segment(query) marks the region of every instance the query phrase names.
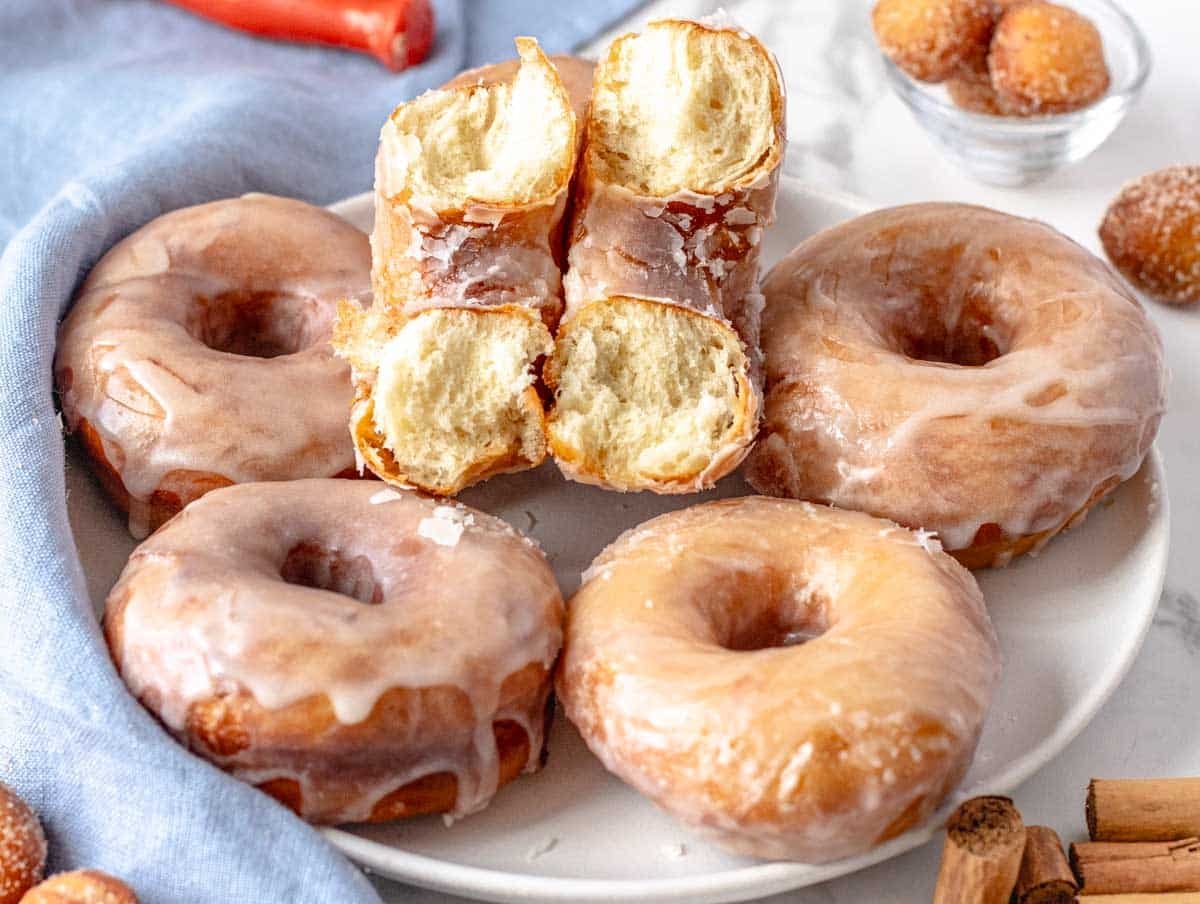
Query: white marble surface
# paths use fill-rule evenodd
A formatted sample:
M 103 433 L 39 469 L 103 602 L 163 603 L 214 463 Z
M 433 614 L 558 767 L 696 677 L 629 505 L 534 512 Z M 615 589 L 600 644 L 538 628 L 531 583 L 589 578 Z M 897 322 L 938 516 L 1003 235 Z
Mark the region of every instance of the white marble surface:
M 851 191 L 882 205 L 937 199 L 974 202 L 1045 220 L 1097 251 L 1095 228 L 1107 204 L 1123 182 L 1150 169 L 1178 162 L 1200 162 L 1200 92 L 1195 73 L 1196 48 L 1200 45 L 1200 10 L 1181 0 L 1141 0 L 1126 5 L 1148 36 L 1156 60 L 1143 98 L 1109 142 L 1088 159 L 1038 185 L 1021 189 L 997 189 L 975 183 L 946 164 L 883 81 L 865 23 L 868 4 L 859 0 L 728 0 L 722 5 L 770 44 L 781 60 L 789 88 L 790 172 L 814 183 Z M 1200 719 L 1194 689 L 1200 682 L 1200 406 L 1200 310 L 1171 309 L 1150 302 L 1149 311 L 1163 333 L 1172 377 L 1169 412 L 1157 442 L 1165 458 L 1173 518 L 1170 563 L 1160 610 L 1140 656 L 1123 685 L 1090 725 L 1059 758 L 1016 791 L 1015 799 L 1028 822 L 1053 825 L 1066 840 L 1084 837 L 1083 794 L 1089 777 L 1200 775 Z M 859 874 L 772 899 L 800 904 L 913 904 L 930 900 L 939 854 L 936 842 Z M 446 904 L 456 899 L 378 880 L 384 900 L 409 904 Z M 708 0 L 666 0 L 648 6 L 634 21 L 662 13 L 705 14 L 719 5 Z

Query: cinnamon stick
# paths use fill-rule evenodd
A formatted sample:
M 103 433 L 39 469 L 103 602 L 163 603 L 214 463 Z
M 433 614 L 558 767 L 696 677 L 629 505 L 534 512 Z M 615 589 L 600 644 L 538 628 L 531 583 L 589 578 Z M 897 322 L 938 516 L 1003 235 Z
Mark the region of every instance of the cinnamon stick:
M 1016 886 L 1016 904 L 1073 904 L 1077 889 L 1075 878 L 1058 835 L 1047 826 L 1027 826 L 1025 845 Z
M 1149 856 L 1133 856 L 1134 852 L 1124 851 L 1106 859 L 1095 859 L 1095 851 L 1086 851 L 1082 860 L 1076 850 L 1075 862 L 1076 872 L 1082 891 L 1090 895 L 1133 893 L 1200 892 L 1200 849 L 1185 846 Z M 1139 844 L 1138 849 L 1147 849 L 1147 845 Z
M 1093 779 L 1089 784 L 1086 805 L 1086 815 L 1090 838 L 1095 841 L 1132 842 L 1166 841 L 1200 835 L 1200 778 L 1177 778 L 1173 779 L 1131 779 L 1111 780 Z
M 1073 870 L 1077 873 L 1079 864 L 1100 860 L 1143 859 L 1167 855 L 1179 850 L 1194 848 L 1200 849 L 1200 838 L 1193 837 L 1170 842 L 1077 842 L 1070 845 L 1070 862 Z
M 1025 843 L 1026 833 L 1021 817 L 1009 798 L 995 796 L 985 796 L 967 800 L 957 808 L 948 821 L 942 859 L 932 904 L 1008 904 L 1017 879 Z

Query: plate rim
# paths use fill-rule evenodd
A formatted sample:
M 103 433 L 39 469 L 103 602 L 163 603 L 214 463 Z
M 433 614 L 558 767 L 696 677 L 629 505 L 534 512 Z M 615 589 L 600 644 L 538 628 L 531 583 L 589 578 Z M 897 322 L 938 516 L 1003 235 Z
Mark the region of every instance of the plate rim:
M 1005 770 L 968 790 L 960 787 L 926 823 L 855 858 L 817 865 L 785 862 L 766 862 L 702 875 L 647 879 L 601 879 L 542 876 L 466 865 L 406 851 L 331 826 L 320 830 L 327 840 L 353 861 L 386 878 L 432 890 L 494 901 L 522 900 L 579 904 L 616 901 L 707 902 L 714 904 L 774 894 L 817 884 L 865 869 L 923 845 L 935 835 L 944 815 L 968 795 L 1010 793 L 1059 756 L 1093 719 L 1124 679 L 1138 656 L 1156 612 L 1165 581 L 1170 543 L 1170 511 L 1166 477 L 1158 447 L 1152 446 L 1143 463 L 1147 479 L 1159 487 L 1157 506 L 1141 542 L 1155 541 L 1146 554 L 1152 561 L 1152 593 L 1142 607 L 1140 623 L 1086 694 L 1041 744 L 1009 763 Z M 785 174 L 780 176 L 780 187 L 861 213 L 876 209 L 876 205 L 848 193 L 813 187 Z M 372 192 L 364 192 L 328 205 L 329 210 L 342 216 L 372 202 Z

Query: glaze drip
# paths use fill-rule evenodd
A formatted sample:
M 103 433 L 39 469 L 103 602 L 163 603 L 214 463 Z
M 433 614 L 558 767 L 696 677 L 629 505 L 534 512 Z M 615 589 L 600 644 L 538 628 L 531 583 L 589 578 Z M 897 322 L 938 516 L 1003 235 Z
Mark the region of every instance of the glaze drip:
M 746 469 L 751 484 L 763 491 L 865 511 L 936 533 L 948 550 L 963 550 L 991 532 L 997 540 L 1037 536 L 1040 545 L 1105 492 L 1135 474 L 1152 442 L 1166 404 L 1161 342 L 1141 308 L 1102 262 L 1043 224 L 965 205 L 924 204 L 879 211 L 827 230 L 797 247 L 764 281 L 763 337 L 767 382 L 765 429 Z
M 458 507 L 461 534 L 453 546 L 422 535 L 418 526 L 443 506 L 406 492 L 383 504 L 372 504 L 378 486 L 359 481 L 309 480 L 241 485 L 208 494 L 138 548 L 109 598 L 106 622 L 123 678 L 176 735 L 191 736 L 197 707 L 231 695 L 267 716 L 246 749 L 214 759 L 255 783 L 285 776 L 305 787 L 305 814 L 321 821 L 366 819 L 385 794 L 425 775 L 449 771 L 457 781 L 454 817 L 485 807 L 497 788 L 500 763 L 492 725 L 507 719 L 524 727 L 530 743 L 529 767 L 541 752 L 541 716 L 561 638 L 562 598 L 542 555 L 499 519 Z M 298 757 L 274 732 L 315 700 L 326 700 L 334 722 L 327 734 L 345 734 L 348 746 Z M 342 771 L 364 790 L 345 801 Z M 378 731 L 376 758 L 358 733 Z
M 369 291 L 369 251 L 365 235 L 332 214 L 297 201 L 254 195 L 177 211 L 158 218 L 114 247 L 92 270 L 60 332 L 55 375 L 68 428 L 76 431 L 84 421 L 98 436 L 100 447 L 129 495 L 130 528 L 136 537 L 147 533 L 151 498 L 173 474 L 198 474 L 205 489 L 222 483 L 332 476 L 354 467 L 353 449 L 345 423 L 352 399 L 349 368 L 334 357 L 329 341 L 338 300 L 364 301 Z

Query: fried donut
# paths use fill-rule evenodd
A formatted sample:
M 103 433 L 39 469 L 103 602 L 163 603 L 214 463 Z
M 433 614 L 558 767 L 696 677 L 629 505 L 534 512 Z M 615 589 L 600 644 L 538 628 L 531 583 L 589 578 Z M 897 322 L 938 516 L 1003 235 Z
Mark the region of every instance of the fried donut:
M 1139 304 L 1105 263 L 1044 224 L 979 207 L 934 203 L 879 210 L 829 229 L 800 244 L 766 278 L 763 331 L 767 381 L 766 419 L 759 443 L 747 464 L 747 478 L 760 492 L 833 504 L 935 532 L 952 555 L 971 568 L 1005 564 L 1082 519 L 1090 507 L 1137 471 L 1157 432 L 1166 402 L 1161 340 Z
M 940 82 L 952 76 L 964 62 L 986 48 L 993 24 L 993 9 L 989 0 L 878 0 L 872 12 L 872 24 L 879 47 L 897 66 L 915 79 L 928 82 Z
M 746 497 L 701 505 L 660 516 L 626 533 L 595 560 L 568 609 L 567 637 L 557 691 L 567 714 L 607 768 L 723 847 L 750 856 L 819 862 L 858 854 L 926 820 L 967 771 L 997 679 L 1000 661 L 997 641 L 975 580 L 931 539 L 870 516 L 786 500 Z
M 1022 115 L 1033 115 L 1069 112 L 1093 104 L 1107 92 L 1110 82 L 1100 33 L 1088 18 L 1069 8 L 1046 2 L 1029 2 L 1013 6 L 1005 11 L 996 25 L 991 42 L 988 63 L 993 86 L 1007 111 Z
M 484 807 L 502 784 L 540 765 L 552 670 L 561 642 L 562 598 L 541 552 L 502 521 L 480 512 L 363 482 L 328 479 L 240 485 L 217 490 L 196 501 L 135 551 L 107 601 L 103 625 L 117 669 L 135 696 L 188 748 L 280 800 L 309 822 L 322 823 L 380 821 L 428 813 L 468 814 Z
M 517 38 L 520 63 L 477 72 L 472 83 L 430 91 L 397 107 L 382 129 L 376 163 L 374 228 L 372 235 L 374 303 L 369 310 L 343 305 L 334 334 L 334 347 L 351 364 L 356 395 L 350 417 L 350 432 L 366 466 L 388 483 L 448 496 L 494 475 L 534 468 L 546 457 L 545 412 L 536 377 L 539 359 L 549 353 L 562 308 L 563 220 L 580 141 L 575 105 L 560 75 L 532 38 Z
M 91 271 L 59 333 L 55 376 L 67 429 L 78 434 L 106 491 L 129 517 L 131 534 L 143 537 L 204 492 L 230 483 L 353 475 L 355 457 L 346 422 L 352 398 L 349 367 L 334 357 L 329 341 L 338 300 L 370 298 L 370 250 L 365 234 L 330 212 L 298 201 L 264 195 L 249 195 L 170 212 L 141 228 L 111 249 Z
M 17 904 L 25 893 L 42 878 L 47 854 L 46 838 L 38 818 L 31 809 L 14 791 L 0 782 L 0 904 Z
M 1174 304 L 1188 304 L 1200 301 L 1200 165 L 1178 165 L 1148 173 L 1124 186 L 1108 209 L 1099 231 L 1101 242 L 1110 260 L 1135 287 L 1158 300 Z
M 987 67 L 987 49 L 986 45 L 956 69 L 955 74 L 945 80 L 945 85 L 947 93 L 952 102 L 961 108 L 976 113 L 997 116 L 1006 115 L 1007 111 L 992 85 L 990 73 Z
M 21 899 L 21 904 L 139 904 L 139 899 L 130 887 L 117 878 L 96 870 L 78 870 L 58 874 L 37 885 Z

